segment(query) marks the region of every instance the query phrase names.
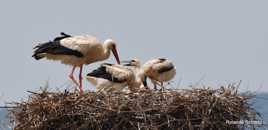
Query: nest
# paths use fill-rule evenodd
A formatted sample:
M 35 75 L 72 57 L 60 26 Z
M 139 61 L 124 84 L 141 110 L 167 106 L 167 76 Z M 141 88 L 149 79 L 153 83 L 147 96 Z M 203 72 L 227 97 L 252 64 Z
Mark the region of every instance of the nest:
M 225 122 L 228 121 L 255 120 L 260 116 L 251 108 L 248 102 L 252 97 L 251 95 L 239 95 L 235 89 L 221 87 L 221 89 L 202 88 L 202 89 L 193 88 L 185 90 L 143 91 L 136 93 L 128 93 L 124 92 L 116 93 L 106 93 L 86 92 L 82 95 L 76 92 L 71 92 L 67 91 L 63 92 L 51 92 L 44 90 L 37 92 L 31 92 L 28 100 L 23 102 L 14 103 L 15 107 L 10 110 L 11 119 L 15 125 L 15 130 L 101 130 L 168 130 L 187 129 L 191 130 L 196 129 L 240 129 L 249 126 L 245 125 L 231 125 Z

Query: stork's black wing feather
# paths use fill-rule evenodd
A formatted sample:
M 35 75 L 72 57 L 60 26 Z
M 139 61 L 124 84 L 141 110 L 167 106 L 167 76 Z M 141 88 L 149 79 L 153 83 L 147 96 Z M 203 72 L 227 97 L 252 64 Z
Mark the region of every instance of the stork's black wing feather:
M 162 62 L 163 62 L 167 60 L 168 59 L 162 58 L 157 58 Z
M 174 69 L 174 65 L 170 64 L 169 66 L 165 66 L 159 69 L 158 72 L 159 74 L 160 72 L 160 74 L 171 70 Z
M 106 67 L 104 66 L 102 66 L 98 68 L 92 71 L 92 72 L 87 74 L 87 76 L 95 77 L 97 78 L 101 78 L 114 82 L 120 83 L 125 82 L 125 80 L 121 80 L 115 76 L 114 76 L 110 73 L 106 71 Z
M 40 44 L 33 48 L 37 50 L 35 50 L 33 55 L 31 56 L 33 57 L 37 60 L 41 59 L 42 57 L 43 59 L 43 56 L 39 54 L 48 53 L 46 54 L 61 55 L 70 55 L 78 57 L 83 57 L 83 54 L 80 52 L 76 50 L 71 49 L 61 45 L 60 42 L 61 41 L 50 41 L 42 44 Z

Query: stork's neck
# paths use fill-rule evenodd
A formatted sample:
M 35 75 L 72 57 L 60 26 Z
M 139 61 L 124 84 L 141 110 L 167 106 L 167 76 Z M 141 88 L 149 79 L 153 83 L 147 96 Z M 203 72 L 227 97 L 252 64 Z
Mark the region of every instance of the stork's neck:
M 140 88 L 145 87 L 143 85 L 143 81 L 145 77 L 145 76 L 144 72 L 141 68 L 138 73 L 137 71 L 137 73 L 134 80 L 133 80 L 129 82 L 129 86 L 132 91 L 136 91 L 142 89 Z
M 141 85 L 143 84 L 139 81 L 141 80 L 134 79 L 136 80 L 133 80 L 128 83 L 129 89 L 130 90 L 133 92 L 134 91 L 135 92 L 139 90 Z
M 112 49 L 109 48 L 109 44 L 105 43 L 103 45 L 103 59 L 105 59 L 109 58 L 110 54 L 110 50 Z

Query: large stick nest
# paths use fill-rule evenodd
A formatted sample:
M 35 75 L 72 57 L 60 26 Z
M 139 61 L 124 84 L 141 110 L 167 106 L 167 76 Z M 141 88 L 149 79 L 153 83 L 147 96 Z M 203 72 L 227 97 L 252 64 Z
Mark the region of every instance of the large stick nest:
M 10 114 L 15 124 L 15 130 L 89 130 L 126 130 L 165 130 L 188 129 L 240 129 L 248 126 L 231 125 L 226 123 L 226 121 L 255 120 L 258 118 L 257 114 L 250 106 L 248 102 L 252 96 L 248 95 L 238 95 L 236 90 L 232 88 L 225 88 L 224 87 L 215 90 L 207 88 L 200 89 L 176 90 L 154 91 L 143 91 L 136 93 L 127 93 L 123 92 L 119 93 L 106 93 L 86 92 L 82 95 L 76 92 L 71 92 L 67 91 L 63 92 L 50 92 L 46 90 L 43 90 L 39 92 L 32 92 L 27 101 L 16 103 L 14 103 L 15 107 L 16 108 L 10 109 Z

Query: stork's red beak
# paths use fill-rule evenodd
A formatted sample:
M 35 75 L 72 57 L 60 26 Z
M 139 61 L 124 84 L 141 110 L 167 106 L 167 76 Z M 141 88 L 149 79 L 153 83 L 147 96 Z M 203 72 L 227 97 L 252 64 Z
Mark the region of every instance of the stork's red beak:
M 113 54 L 115 57 L 118 64 L 120 64 L 120 61 L 118 53 L 116 48 L 113 48 L 112 50 Z

